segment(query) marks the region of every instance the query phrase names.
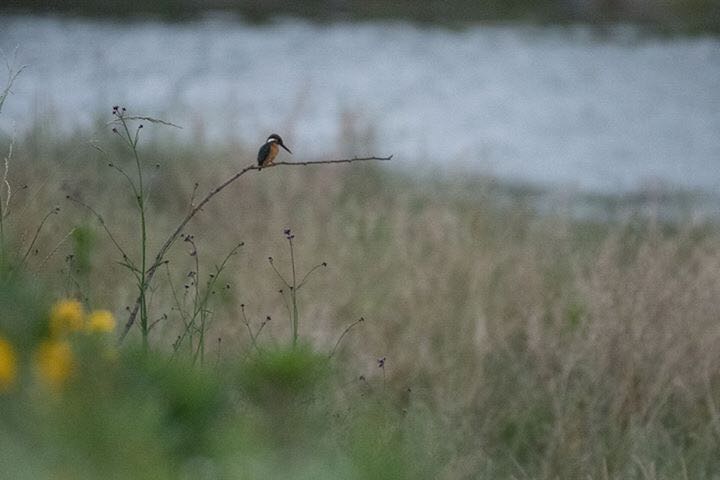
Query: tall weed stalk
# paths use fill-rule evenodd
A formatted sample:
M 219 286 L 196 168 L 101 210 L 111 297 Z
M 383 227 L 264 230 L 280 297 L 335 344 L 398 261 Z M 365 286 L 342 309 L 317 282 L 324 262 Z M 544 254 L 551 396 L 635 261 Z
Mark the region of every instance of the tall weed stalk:
M 278 277 L 283 283 L 288 290 L 289 300 L 289 305 L 283 289 L 280 290 L 289 313 L 291 325 L 291 342 L 294 348 L 297 344 L 299 335 L 299 321 L 298 300 L 297 296 L 299 291 L 306 283 L 311 275 L 320 268 L 327 267 L 327 262 L 322 262 L 312 267 L 302 278 L 298 283 L 297 278 L 295 256 L 293 241 L 295 237 L 290 228 L 286 228 L 283 233 L 288 242 L 290 254 L 291 274 L 291 280 L 286 279 L 275 266 L 273 257 L 268 258 L 269 263 Z

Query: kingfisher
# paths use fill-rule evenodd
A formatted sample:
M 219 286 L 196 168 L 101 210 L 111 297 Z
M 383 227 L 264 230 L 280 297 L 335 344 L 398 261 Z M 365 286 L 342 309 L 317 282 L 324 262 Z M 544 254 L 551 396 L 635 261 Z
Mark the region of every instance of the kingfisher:
M 263 167 L 268 166 L 273 164 L 279 150 L 278 146 L 280 146 L 291 154 L 293 153 L 285 146 L 281 137 L 277 134 L 274 133 L 269 136 L 264 144 L 259 149 L 257 158 L 259 167 Z

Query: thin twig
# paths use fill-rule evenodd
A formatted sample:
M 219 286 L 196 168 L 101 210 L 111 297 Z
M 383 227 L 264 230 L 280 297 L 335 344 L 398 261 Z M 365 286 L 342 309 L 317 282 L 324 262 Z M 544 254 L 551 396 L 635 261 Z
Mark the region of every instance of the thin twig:
M 134 264 L 124 250 L 120 245 L 112 233 L 101 215 L 90 206 L 80 200 L 68 195 L 66 198 L 71 201 L 76 203 L 82 206 L 91 212 L 97 219 L 114 245 L 121 254 L 123 258 L 127 263 L 131 270 L 135 274 L 139 273 L 140 271 Z
M 346 334 L 347 334 L 357 325 L 365 320 L 364 317 L 360 317 L 360 318 L 348 326 L 339 337 L 334 347 L 328 356 L 329 360 L 333 357 L 340 343 Z
M 327 263 L 326 262 L 322 262 L 322 263 L 315 265 L 311 270 L 307 272 L 303 278 L 299 283 L 297 286 L 297 290 L 299 290 L 306 282 L 308 278 L 313 272 L 322 267 L 327 267 Z
M 129 175 L 122 168 L 118 166 L 109 159 L 109 155 L 98 145 L 91 141 L 87 143 L 88 145 L 102 154 L 106 159 L 107 165 L 117 171 L 126 179 L 130 186 L 133 191 L 135 197 L 137 198 L 138 194 L 137 188 L 135 184 Z
M 245 305 L 241 303 L 241 311 L 243 319 L 243 321 L 248 331 L 253 347 L 258 348 L 256 343 L 255 336 L 252 331 L 251 327 L 246 315 L 245 309 Z
M 194 204 L 195 196 L 199 187 L 199 184 L 196 182 L 194 185 L 192 193 L 190 197 L 189 206 L 189 211 L 191 211 L 194 206 Z
M 27 66 L 25 65 L 20 66 L 17 70 L 13 71 L 11 65 L 10 67 L 8 63 L 8 78 L 6 86 L 0 95 L 0 113 L 5 101 L 9 95 L 12 91 L 12 86 L 17 78 Z
M 177 296 L 176 290 L 171 282 L 171 286 L 177 307 L 180 312 L 185 328 L 182 334 L 176 343 L 176 348 L 180 345 L 185 338 L 192 329 L 198 330 L 195 324 L 197 317 L 201 316 L 201 328 L 204 328 L 204 317 L 213 312 L 206 308 L 211 295 L 220 276 L 230 259 L 237 253 L 240 248 L 244 246 L 244 242 L 240 242 L 233 247 L 220 264 L 215 266 L 215 273 L 210 275 L 210 279 L 206 285 L 205 291 L 202 295 L 197 286 L 200 280 L 199 275 L 199 264 L 197 251 L 197 247 L 193 240 L 191 235 L 186 235 L 184 240 L 191 244 L 193 248 L 192 256 L 196 259 L 195 266 L 195 271 L 191 272 L 196 291 L 193 299 L 192 316 L 188 315 L 183 311 Z M 167 266 L 168 279 L 171 281 L 170 277 L 170 270 Z M 200 331 L 202 339 L 203 331 Z M 187 295 L 187 289 L 184 294 Z
M 154 321 L 148 326 L 148 330 L 152 330 L 153 327 L 163 320 L 166 320 L 168 317 L 169 316 L 165 313 L 163 313 L 163 315 Z
M 285 279 L 275 266 L 274 263 L 273 257 L 268 257 L 268 260 L 272 268 L 280 280 L 285 284 L 288 289 L 292 288 L 291 286 Z
M 50 252 L 43 260 L 38 267 L 38 273 L 40 270 L 57 251 L 64 242 L 75 232 L 76 228 L 74 227 L 62 238 Z
M 0 195 L 0 216 L 7 217 L 9 213 L 10 203 L 12 192 L 11 186 L 8 180 L 9 169 L 10 161 L 12 160 L 14 143 L 15 141 L 15 135 L 13 132 L 10 142 L 7 155 L 4 158 L 4 169 L 2 179 L 2 183 L 5 187 L 6 192 L 5 209 L 2 208 L 2 198 Z M 0 193 L 2 190 L 2 185 L 0 185 Z
M 126 120 L 142 120 L 147 121 L 153 123 L 169 126 L 180 129 L 183 129 L 183 127 L 164 120 L 146 116 L 131 115 L 123 114 L 122 117 Z M 123 123 L 119 119 L 115 119 L 106 123 L 106 126 Z
M 162 263 L 167 252 L 174 243 L 188 222 L 216 195 L 240 177 L 252 170 L 259 170 L 272 168 L 280 166 L 302 166 L 324 164 L 351 163 L 358 161 L 388 161 L 392 159 L 393 155 L 386 157 L 370 157 L 330 160 L 325 160 L 301 162 L 279 162 L 263 167 L 254 164 L 246 167 L 212 190 L 188 213 L 160 248 L 152 265 L 147 270 L 147 274 L 142 287 L 146 289 L 152 280 L 157 269 Z M 124 340 L 134 323 L 143 298 L 142 292 L 138 297 L 132 310 L 131 311 L 123 331 L 120 337 L 119 342 Z
M 284 305 L 288 314 L 288 317 L 292 324 L 292 315 L 290 309 L 289 304 L 284 294 L 284 290 L 280 289 L 278 292 L 283 300 Z
M 38 226 L 32 239 L 23 257 L 20 262 L 20 267 L 24 264 L 30 253 L 35 245 L 39 235 L 43 227 L 50 216 L 59 213 L 59 207 L 54 207 L 45 215 Z
M 261 324 L 257 331 L 255 335 L 255 342 L 256 346 L 257 339 L 265 326 L 271 319 L 271 317 L 270 316 L 266 316 L 266 317 Z M 258 350 L 259 352 L 259 347 Z

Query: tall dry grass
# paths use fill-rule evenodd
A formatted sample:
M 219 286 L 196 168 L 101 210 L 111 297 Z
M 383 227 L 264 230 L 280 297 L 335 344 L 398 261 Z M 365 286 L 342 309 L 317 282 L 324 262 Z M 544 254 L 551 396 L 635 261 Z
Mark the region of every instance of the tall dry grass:
M 720 467 L 720 269 L 720 238 L 713 225 L 667 224 L 645 219 L 603 223 L 547 213 L 540 216 L 522 195 L 506 195 L 500 185 L 490 179 L 416 178 L 388 169 L 353 166 L 270 170 L 251 174 L 227 189 L 193 220 L 186 233 L 193 234 L 204 275 L 240 240 L 246 243 L 229 265 L 212 307 L 207 349 L 225 359 L 242 358 L 253 347 L 240 313 L 242 304 L 254 329 L 268 316 L 272 317 L 257 342 L 268 345 L 288 342 L 291 323 L 279 291 L 282 287 L 266 259 L 272 255 L 279 270 L 290 268 L 283 228 L 295 231 L 295 256 L 301 271 L 323 261 L 329 264 L 299 294 L 300 337 L 329 352 L 346 326 L 361 316 L 367 319 L 344 338 L 334 358 L 339 372 L 335 395 L 348 409 L 357 408 L 358 392 L 382 392 L 400 414 L 421 419 L 417 437 L 445 478 L 716 478 Z M 134 299 L 132 278 L 113 262 L 117 257 L 93 216 L 63 200 L 69 193 L 94 206 L 130 251 L 138 232 L 132 202 L 104 156 L 76 140 L 49 140 L 36 133 L 17 147 L 12 180 L 29 188 L 15 207 L 24 213 L 11 218 L 17 246 L 23 244 L 41 212 L 59 202 L 63 210 L 44 232 L 27 266 L 59 293 L 78 294 L 90 304 L 113 306 L 119 318 Z M 252 161 L 250 150 L 149 143 L 141 147 L 149 165 L 161 165 L 150 179 L 148 250 L 154 251 L 188 208 L 195 182 L 205 192 Z M 153 349 L 170 350 L 182 327 L 169 282 L 184 295 L 195 260 L 182 242 L 171 251 L 168 272 L 157 276 L 150 298 L 151 317 L 162 318 L 150 333 Z M 75 232 L 47 262 L 44 258 L 73 227 Z M 111 155 L 130 161 L 112 141 L 103 147 Z M 383 370 L 375 361 L 386 357 Z M 136 331 L 129 342 L 140 341 Z

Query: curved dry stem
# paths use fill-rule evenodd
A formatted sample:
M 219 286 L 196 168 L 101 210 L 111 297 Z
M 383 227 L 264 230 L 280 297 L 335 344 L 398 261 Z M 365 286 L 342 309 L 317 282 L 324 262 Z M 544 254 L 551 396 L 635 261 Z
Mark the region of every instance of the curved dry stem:
M 78 199 L 76 199 L 70 196 L 66 196 L 67 199 L 80 205 L 90 211 L 95 216 L 118 251 L 119 251 L 127 265 L 134 274 L 138 274 L 139 270 L 132 261 L 118 242 L 112 233 L 101 215 L 90 206 Z
M 339 337 L 335 345 L 332 350 L 328 356 L 329 360 L 333 357 L 340 343 L 345 336 L 357 325 L 365 321 L 364 317 L 360 317 L 360 318 L 348 326 Z
M 43 218 L 37 228 L 34 235 L 32 240 L 20 262 L 20 266 L 24 265 L 24 264 L 33 248 L 43 227 L 50 216 L 59 213 L 59 207 L 55 207 L 47 213 Z
M 75 231 L 77 228 L 72 228 L 55 246 L 50 252 L 43 260 L 37 268 L 38 272 L 42 269 L 49 260 L 59 249 Z
M 195 206 L 191 210 L 183 219 L 163 244 L 156 255 L 153 263 L 147 270 L 145 280 L 141 288 L 146 289 L 152 280 L 157 269 L 162 263 L 167 252 L 177 239 L 184 228 L 187 224 L 212 198 L 238 179 L 242 176 L 251 171 L 273 168 L 283 166 L 302 166 L 326 164 L 330 164 L 349 163 L 361 161 L 388 161 L 392 159 L 393 155 L 386 157 L 368 157 L 344 159 L 311 161 L 301 162 L 278 162 L 268 166 L 263 167 L 253 164 L 246 167 L 212 190 Z M 119 339 L 119 343 L 124 340 L 134 323 L 138 313 L 142 300 L 144 292 L 141 292 L 134 305 Z
M 305 284 L 311 274 L 320 268 L 326 267 L 327 263 L 326 262 L 322 262 L 322 263 L 315 265 L 311 270 L 307 272 L 297 286 L 297 290 L 299 291 L 301 287 Z
M 287 288 L 291 288 L 291 286 L 285 279 L 275 266 L 274 262 L 272 257 L 269 257 L 268 260 L 273 270 L 281 281 L 284 283 Z

